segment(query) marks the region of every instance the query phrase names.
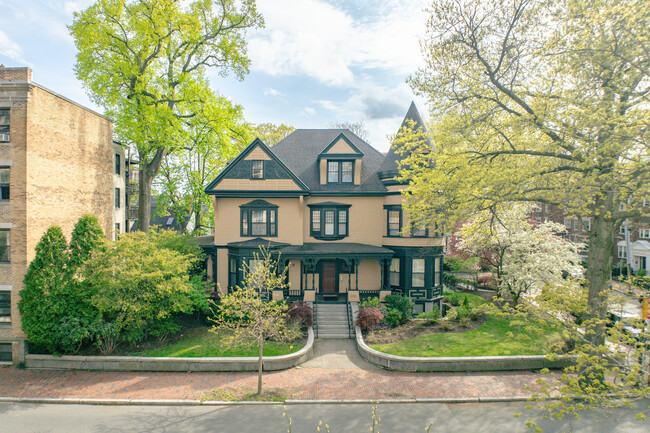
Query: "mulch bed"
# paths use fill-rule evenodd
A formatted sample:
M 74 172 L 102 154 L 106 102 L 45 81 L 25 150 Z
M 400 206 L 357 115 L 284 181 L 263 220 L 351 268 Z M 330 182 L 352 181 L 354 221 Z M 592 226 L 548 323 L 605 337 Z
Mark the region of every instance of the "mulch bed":
M 454 333 L 470 331 L 476 329 L 482 325 L 487 321 L 487 316 L 484 315 L 475 321 L 471 321 L 465 326 L 458 322 L 447 322 L 446 327 L 425 320 L 417 319 L 413 319 L 404 325 L 390 329 L 383 329 L 371 331 L 364 335 L 364 339 L 367 344 L 384 344 L 393 343 L 409 339 L 420 335 L 434 333 Z

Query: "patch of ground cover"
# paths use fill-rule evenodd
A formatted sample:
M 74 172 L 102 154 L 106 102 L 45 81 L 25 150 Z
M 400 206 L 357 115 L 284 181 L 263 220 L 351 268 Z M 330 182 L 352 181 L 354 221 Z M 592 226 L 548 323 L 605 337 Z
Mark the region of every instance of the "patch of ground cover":
M 243 388 L 224 388 L 213 390 L 200 396 L 200 401 L 263 401 L 282 402 L 291 396 L 291 391 L 284 389 L 274 389 L 264 390 L 261 394 L 257 394 L 253 389 Z
M 249 345 L 236 345 L 238 346 L 226 345 L 222 340 L 223 333 L 216 334 L 210 331 L 211 327 L 201 327 L 188 330 L 176 341 L 153 348 L 135 352 L 127 353 L 131 356 L 162 357 L 231 357 L 258 356 L 258 348 L 257 344 Z M 288 354 L 299 350 L 304 346 L 306 339 L 287 343 L 279 343 L 267 340 L 264 344 L 264 356 L 275 356 Z
M 400 356 L 427 357 L 499 356 L 516 355 L 541 355 L 549 352 L 551 344 L 560 340 L 563 336 L 559 330 L 548 325 L 527 323 L 526 329 L 520 326 L 519 322 L 504 316 L 489 313 L 478 319 L 465 324 L 448 320 L 444 327 L 439 323 L 433 323 L 421 320 L 413 320 L 401 327 L 368 333 L 366 340 L 370 347 L 381 352 Z M 455 299 L 455 304 L 462 304 L 466 296 L 470 309 L 487 303 L 483 296 L 468 293 L 444 292 L 446 302 Z

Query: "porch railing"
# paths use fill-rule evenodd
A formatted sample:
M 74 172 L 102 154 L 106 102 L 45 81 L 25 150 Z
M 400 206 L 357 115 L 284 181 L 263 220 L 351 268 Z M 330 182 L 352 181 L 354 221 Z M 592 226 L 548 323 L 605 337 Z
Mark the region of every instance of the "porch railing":
M 354 328 L 353 324 L 352 309 L 351 304 L 348 300 L 346 303 L 348 320 L 348 331 L 349 337 L 351 340 L 354 336 Z
M 359 290 L 359 295 L 361 303 L 362 302 L 370 298 L 374 298 L 375 297 L 379 298 L 379 290 Z
M 290 302 L 301 301 L 304 299 L 304 294 L 303 290 L 297 289 L 299 290 L 285 290 L 284 293 L 284 298 L 288 301 Z

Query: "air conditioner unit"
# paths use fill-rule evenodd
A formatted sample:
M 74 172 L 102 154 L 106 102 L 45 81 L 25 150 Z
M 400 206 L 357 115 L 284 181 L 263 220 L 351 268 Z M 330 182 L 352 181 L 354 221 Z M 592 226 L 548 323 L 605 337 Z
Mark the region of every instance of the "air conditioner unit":
M 0 142 L 9 142 L 10 140 L 10 134 L 4 133 L 0 133 Z

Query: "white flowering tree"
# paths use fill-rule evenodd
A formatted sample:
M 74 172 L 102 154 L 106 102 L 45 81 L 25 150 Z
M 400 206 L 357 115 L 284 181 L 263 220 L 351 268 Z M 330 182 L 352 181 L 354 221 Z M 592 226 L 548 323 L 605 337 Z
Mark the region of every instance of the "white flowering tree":
M 567 272 L 572 275 L 582 274 L 578 252 L 581 245 L 566 240 L 558 235 L 566 229 L 563 225 L 551 222 L 536 223 L 530 219 L 532 204 L 504 204 L 494 211 L 483 211 L 474 215 L 472 219 L 463 225 L 457 233 L 460 239 L 458 247 L 467 253 L 479 257 L 489 264 L 496 278 L 497 287 L 501 296 L 507 296 L 515 306 L 519 303 L 521 296 L 528 292 L 536 285 L 562 283 Z

